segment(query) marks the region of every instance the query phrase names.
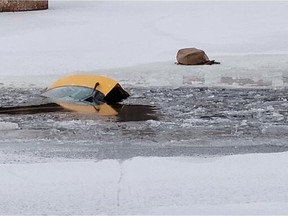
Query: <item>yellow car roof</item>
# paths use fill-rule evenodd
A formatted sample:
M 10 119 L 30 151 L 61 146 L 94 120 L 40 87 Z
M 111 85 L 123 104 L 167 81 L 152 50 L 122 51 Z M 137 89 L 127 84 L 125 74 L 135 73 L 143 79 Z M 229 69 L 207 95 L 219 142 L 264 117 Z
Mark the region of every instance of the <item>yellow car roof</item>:
M 94 89 L 96 83 L 99 83 L 98 87 L 97 85 L 97 90 L 104 94 L 106 96 L 117 84 L 118 83 L 114 80 L 106 77 L 94 75 L 89 75 L 75 74 L 77 75 L 73 75 L 61 78 L 51 85 L 48 89 L 49 90 L 60 87 L 69 86 L 80 86 L 87 87 L 93 89 Z

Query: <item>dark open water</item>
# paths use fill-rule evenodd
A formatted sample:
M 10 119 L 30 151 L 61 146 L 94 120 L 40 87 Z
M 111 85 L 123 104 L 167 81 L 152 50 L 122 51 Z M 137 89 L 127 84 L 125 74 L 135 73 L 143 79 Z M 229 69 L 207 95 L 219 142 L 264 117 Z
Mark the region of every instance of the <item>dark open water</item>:
M 127 89 L 132 96 L 119 105 L 112 108 L 119 114 L 112 116 L 102 116 L 98 114 L 83 114 L 72 112 L 68 112 L 57 105 L 40 96 L 44 89 L 17 89 L 1 87 L 0 106 L 6 109 L 0 109 L 0 122 L 3 124 L 12 122 L 18 124 L 18 129 L 0 129 L 0 151 L 11 156 L 4 160 L 8 163 L 25 155 L 29 158 L 44 159 L 62 158 L 67 159 L 126 159 L 137 156 L 206 156 L 287 151 L 288 126 L 287 122 L 288 110 L 288 89 L 235 89 L 213 88 L 154 88 L 150 89 L 140 88 Z M 14 108 L 10 114 L 6 107 Z

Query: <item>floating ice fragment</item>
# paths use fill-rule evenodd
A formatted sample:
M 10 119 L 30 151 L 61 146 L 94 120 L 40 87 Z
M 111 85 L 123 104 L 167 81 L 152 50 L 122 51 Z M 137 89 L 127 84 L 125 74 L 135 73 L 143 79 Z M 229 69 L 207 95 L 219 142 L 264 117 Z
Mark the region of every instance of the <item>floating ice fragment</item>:
M 184 123 L 180 125 L 182 126 L 180 127 L 185 128 L 190 128 L 194 126 L 190 123 Z
M 158 127 L 161 123 L 159 121 L 153 120 L 147 120 L 147 123 L 150 124 L 151 127 Z
M 274 120 L 278 121 L 282 121 L 284 118 L 285 117 L 281 114 L 277 112 L 273 112 L 273 114 L 272 115 Z
M 272 105 L 268 105 L 270 106 L 267 106 L 267 111 L 274 111 L 274 107 Z
M 279 136 L 284 135 L 288 133 L 288 126 L 286 125 L 266 125 L 262 128 L 261 132 L 264 134 L 274 135 L 278 135 Z
M 241 124 L 239 125 L 243 126 L 247 126 L 247 120 L 242 120 Z
M 17 123 L 9 122 L 0 122 L 0 130 L 8 130 L 19 129 L 19 125 Z

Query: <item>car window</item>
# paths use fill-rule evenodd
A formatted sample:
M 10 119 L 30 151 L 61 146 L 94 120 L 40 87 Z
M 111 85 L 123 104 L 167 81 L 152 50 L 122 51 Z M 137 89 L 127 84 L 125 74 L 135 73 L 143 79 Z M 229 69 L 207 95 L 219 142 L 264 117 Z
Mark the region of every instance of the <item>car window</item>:
M 83 101 L 87 98 L 92 96 L 93 90 L 93 89 L 85 87 L 75 86 L 63 86 L 65 87 L 60 87 L 53 89 L 49 90 L 43 94 L 44 96 L 56 99 L 61 99 L 71 101 Z

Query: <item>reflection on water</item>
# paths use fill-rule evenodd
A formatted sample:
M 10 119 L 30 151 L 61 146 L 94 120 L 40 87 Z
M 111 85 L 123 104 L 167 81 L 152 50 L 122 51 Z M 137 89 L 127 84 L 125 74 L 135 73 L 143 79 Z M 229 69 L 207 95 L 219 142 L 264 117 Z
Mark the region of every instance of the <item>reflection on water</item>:
M 183 84 L 188 85 L 197 85 L 212 86 L 210 85 L 217 86 L 228 86 L 251 87 L 287 87 L 288 85 L 288 80 L 286 75 L 281 73 L 277 74 L 275 73 L 272 75 L 267 76 L 256 74 L 256 75 L 252 73 L 253 74 L 248 73 L 244 74 L 239 74 L 232 76 L 228 74 L 214 73 L 213 75 L 209 74 L 202 73 L 200 74 L 188 74 L 183 76 Z
M 139 121 L 154 120 L 158 120 L 158 112 L 157 114 L 158 109 L 154 106 L 146 105 L 122 105 L 124 104 L 111 105 L 103 104 L 95 106 L 79 103 L 80 104 L 74 103 L 76 104 L 68 103 L 49 103 L 45 104 L 25 106 L 5 107 L 0 107 L 0 114 L 16 115 L 31 114 L 51 113 L 56 112 L 75 112 L 86 115 L 91 115 L 96 116 L 94 115 L 105 116 L 116 116 L 118 121 L 122 122 L 131 121 Z
M 6 107 L 0 107 L 0 114 L 18 115 L 25 114 L 36 114 L 41 113 L 58 112 L 62 112 L 66 111 L 64 108 L 59 105 L 55 103 L 49 103 L 45 104 L 35 105 L 24 106 Z
M 113 108 L 117 110 L 118 113 L 117 118 L 118 116 L 118 121 L 124 122 L 127 121 L 139 121 L 154 120 L 158 120 L 158 115 L 157 111 L 160 110 L 154 106 L 146 105 L 114 105 Z

